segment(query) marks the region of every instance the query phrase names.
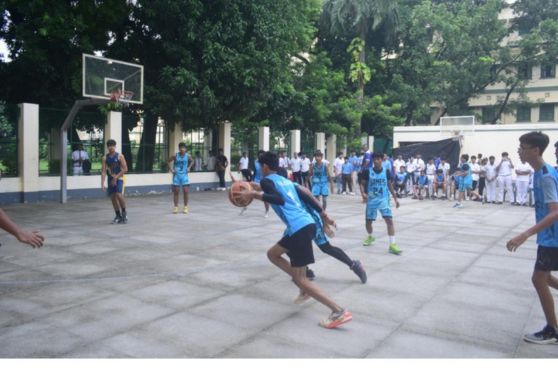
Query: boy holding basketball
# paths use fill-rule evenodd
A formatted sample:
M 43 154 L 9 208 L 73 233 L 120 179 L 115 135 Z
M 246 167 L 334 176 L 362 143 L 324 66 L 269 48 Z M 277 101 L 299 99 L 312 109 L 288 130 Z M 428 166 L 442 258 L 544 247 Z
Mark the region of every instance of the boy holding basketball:
M 544 161 L 542 155 L 549 143 L 549 137 L 541 132 L 531 132 L 523 135 L 519 138 L 520 144 L 518 151 L 520 159 L 530 164 L 535 169 L 533 184 L 535 200 L 535 214 L 536 224 L 507 242 L 507 249 L 512 253 L 531 236 L 537 233 L 537 241 L 538 247 L 536 260 L 532 277 L 532 282 L 537 292 L 547 323 L 541 331 L 524 335 L 524 341 L 539 344 L 558 344 L 558 325 L 554 308 L 554 301 L 550 288 L 558 289 L 558 278 L 554 277 L 551 272 L 558 270 L 558 171 Z
M 183 213 L 186 214 L 189 212 L 188 207 L 189 179 L 188 174 L 195 162 L 191 162 L 187 153 L 186 152 L 186 144 L 182 142 L 179 145 L 179 152 L 175 155 L 169 158 L 168 163 L 169 172 L 173 174 L 172 186 L 174 206 L 173 212 L 174 214 L 178 213 L 179 190 L 182 189 L 184 202 Z
M 123 155 L 116 152 L 116 141 L 112 139 L 109 139 L 106 144 L 109 152 L 102 158 L 102 165 L 101 180 L 103 193 L 107 190 L 105 184 L 105 180 L 108 174 L 108 192 L 111 199 L 115 212 L 116 216 L 111 223 L 114 224 L 126 224 L 128 220 L 126 210 L 126 204 L 124 198 L 124 187 L 125 180 L 124 176 L 127 171 L 127 164 Z
M 256 199 L 270 203 L 275 212 L 287 226 L 288 232 L 280 241 L 268 250 L 267 255 L 271 262 L 291 276 L 295 284 L 300 288 L 301 292 L 306 294 L 330 308 L 332 312 L 328 318 L 322 321 L 320 325 L 326 328 L 334 328 L 352 319 L 352 314 L 334 302 L 306 277 L 306 266 L 314 262 L 312 242 L 316 232 L 315 222 L 310 215 L 304 208 L 303 203 L 308 203 L 319 213 L 321 217 L 327 220 L 327 215 L 315 200 L 296 188 L 291 181 L 278 175 L 277 171 L 279 167 L 277 155 L 270 152 L 266 152 L 259 157 L 264 177 L 260 183 L 261 191 L 252 190 L 239 193 L 239 197 L 246 202 Z M 290 259 L 290 263 L 283 257 L 285 253 Z

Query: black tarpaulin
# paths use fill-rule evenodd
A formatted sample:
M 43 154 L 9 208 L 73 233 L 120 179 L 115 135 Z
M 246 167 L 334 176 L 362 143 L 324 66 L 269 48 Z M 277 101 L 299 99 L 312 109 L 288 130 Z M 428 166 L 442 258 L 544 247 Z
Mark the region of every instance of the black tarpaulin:
M 404 160 L 407 161 L 412 155 L 421 154 L 421 158 L 426 162 L 428 159 L 433 158 L 440 157 L 444 159 L 455 169 L 459 162 L 460 150 L 460 144 L 459 137 L 452 138 L 439 141 L 417 143 L 393 149 L 393 155 L 395 159 L 398 155 L 402 155 Z

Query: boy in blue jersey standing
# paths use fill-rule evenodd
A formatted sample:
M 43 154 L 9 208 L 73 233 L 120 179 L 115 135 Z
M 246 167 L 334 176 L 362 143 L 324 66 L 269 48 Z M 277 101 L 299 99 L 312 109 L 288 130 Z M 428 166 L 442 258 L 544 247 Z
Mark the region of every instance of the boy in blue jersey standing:
M 173 211 L 174 214 L 178 213 L 179 190 L 182 189 L 184 202 L 183 213 L 186 214 L 189 212 L 188 207 L 189 179 L 188 174 L 191 170 L 194 164 L 190 159 L 186 151 L 186 144 L 182 142 L 179 145 L 179 152 L 175 155 L 169 158 L 168 163 L 169 172 L 173 174 L 172 186 L 174 206 Z
M 105 180 L 108 174 L 108 192 L 111 199 L 115 212 L 116 216 L 111 223 L 113 224 L 128 223 L 126 208 L 126 204 L 124 199 L 125 181 L 125 177 L 124 176 L 127 171 L 127 164 L 123 155 L 116 152 L 116 141 L 112 139 L 109 139 L 106 144 L 109 152 L 102 159 L 102 165 L 101 180 L 103 193 L 107 190 L 105 184 Z
M 533 183 L 535 202 L 535 212 L 536 224 L 507 242 L 507 249 L 512 253 L 531 236 L 537 233 L 537 242 L 538 246 L 537 257 L 532 278 L 532 282 L 537 292 L 546 320 L 547 324 L 541 331 L 524 335 L 524 341 L 539 344 L 558 344 L 558 326 L 554 306 L 554 301 L 550 288 L 558 289 L 558 278 L 554 277 L 550 272 L 558 270 L 558 172 L 550 165 L 544 162 L 542 155 L 549 143 L 549 137 L 541 132 L 531 132 L 523 135 L 519 138 L 520 144 L 518 151 L 521 160 L 530 164 L 535 170 Z
M 466 197 L 468 195 L 474 196 L 480 200 L 481 198 L 479 194 L 475 191 L 473 189 L 472 169 L 470 164 L 468 163 L 469 157 L 467 154 L 463 154 L 460 159 L 461 163 L 461 168 L 455 175 L 459 177 L 458 184 L 458 202 L 452 207 L 457 208 L 463 208 L 462 202 Z
M 269 202 L 276 213 L 287 226 L 287 234 L 276 244 L 268 250 L 267 255 L 271 262 L 291 276 L 294 282 L 299 288 L 302 294 L 306 294 L 330 308 L 332 312 L 328 318 L 320 322 L 320 325 L 326 328 L 334 328 L 353 319 L 352 314 L 334 302 L 306 277 L 306 266 L 314 262 L 312 243 L 316 233 L 316 225 L 309 213 L 305 209 L 303 203 L 307 203 L 320 214 L 321 219 L 329 221 L 327 214 L 322 209 L 318 203 L 298 188 L 289 180 L 278 175 L 277 171 L 279 167 L 277 154 L 270 152 L 266 152 L 259 157 L 264 177 L 260 183 L 261 191 L 253 190 L 247 190 L 236 193 L 246 202 L 256 199 Z M 290 259 L 290 263 L 282 256 L 286 254 Z
M 329 183 L 330 179 L 329 174 L 329 164 L 323 160 L 323 154 L 319 150 L 314 153 L 315 160 L 310 167 L 310 171 L 312 183 L 312 195 L 318 199 L 321 197 L 322 204 L 322 208 L 325 210 L 327 207 L 327 198 L 329 194 Z
M 366 212 L 365 216 L 366 220 L 366 229 L 368 233 L 368 237 L 364 240 L 363 245 L 368 246 L 372 244 L 375 239 L 372 235 L 373 229 L 372 224 L 376 219 L 378 210 L 382 214 L 387 226 L 389 242 L 389 252 L 398 255 L 402 253 L 395 241 L 395 232 L 390 204 L 390 192 L 396 202 L 396 209 L 400 205 L 393 187 L 390 172 L 382 166 L 383 157 L 383 153 L 374 153 L 372 156 L 373 162 L 373 166 L 370 170 L 369 175 Z

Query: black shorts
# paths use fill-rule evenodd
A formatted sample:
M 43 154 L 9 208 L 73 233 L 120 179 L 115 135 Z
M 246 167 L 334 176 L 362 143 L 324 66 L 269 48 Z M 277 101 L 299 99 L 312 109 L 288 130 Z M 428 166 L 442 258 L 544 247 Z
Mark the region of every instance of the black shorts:
M 558 247 L 545 247 L 539 245 L 537 252 L 537 257 L 535 265 L 535 270 L 542 271 L 558 271 Z
M 312 242 L 316 232 L 316 227 L 314 223 L 307 225 L 290 236 L 286 235 L 277 243 L 287 251 L 287 254 L 290 259 L 292 267 L 303 267 L 315 262 L 314 260 Z

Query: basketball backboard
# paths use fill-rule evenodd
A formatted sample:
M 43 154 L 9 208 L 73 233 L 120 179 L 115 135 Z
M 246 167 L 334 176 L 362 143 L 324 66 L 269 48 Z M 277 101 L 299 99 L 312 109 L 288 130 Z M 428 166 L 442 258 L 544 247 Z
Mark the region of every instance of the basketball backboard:
M 141 65 L 116 60 L 87 54 L 83 54 L 83 97 L 89 97 L 110 100 L 115 98 L 121 102 L 128 103 L 143 104 L 143 66 Z

